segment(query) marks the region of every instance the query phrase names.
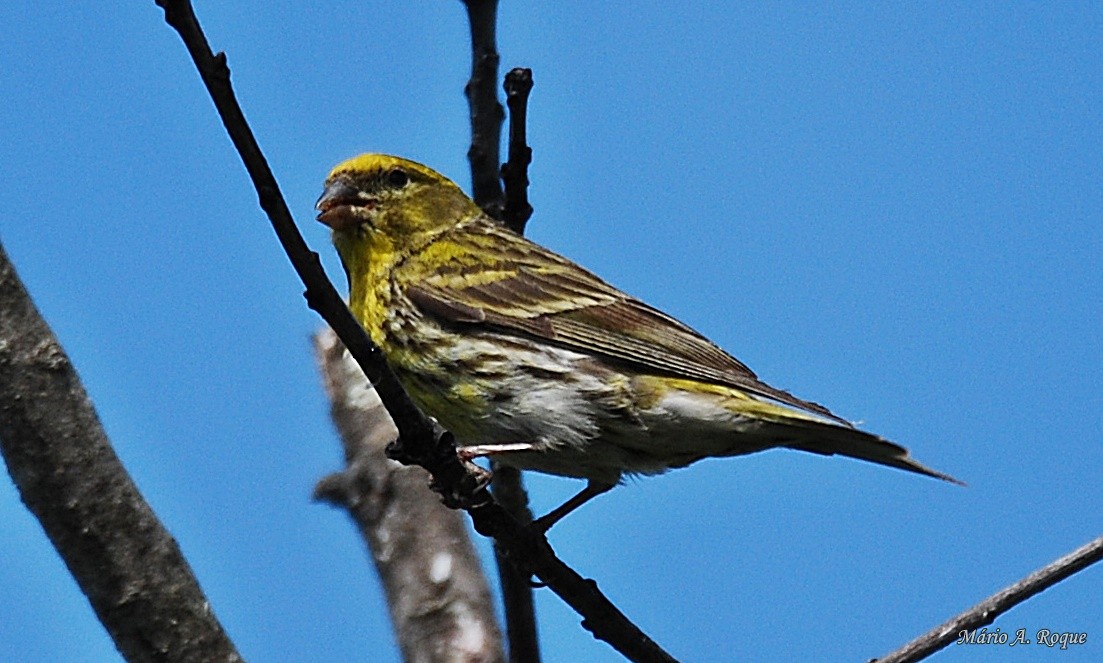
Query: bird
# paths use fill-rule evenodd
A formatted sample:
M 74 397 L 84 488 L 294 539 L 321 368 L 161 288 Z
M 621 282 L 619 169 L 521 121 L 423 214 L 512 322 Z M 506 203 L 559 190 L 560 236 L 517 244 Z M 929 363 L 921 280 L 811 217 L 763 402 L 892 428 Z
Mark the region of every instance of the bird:
M 454 434 L 462 458 L 485 456 L 516 468 L 587 480 L 586 488 L 533 523 L 542 532 L 590 499 L 613 488 L 629 476 L 660 474 L 705 458 L 738 456 L 779 448 L 859 459 L 958 484 L 962 482 L 914 460 L 903 446 L 859 429 L 823 406 L 765 383 L 747 366 L 683 322 L 619 290 L 576 263 L 504 227 L 489 216 L 451 180 L 425 165 L 401 157 L 368 153 L 343 161 L 330 171 L 316 205 L 318 221 L 328 226 L 349 282 L 349 306 L 416 405 Z

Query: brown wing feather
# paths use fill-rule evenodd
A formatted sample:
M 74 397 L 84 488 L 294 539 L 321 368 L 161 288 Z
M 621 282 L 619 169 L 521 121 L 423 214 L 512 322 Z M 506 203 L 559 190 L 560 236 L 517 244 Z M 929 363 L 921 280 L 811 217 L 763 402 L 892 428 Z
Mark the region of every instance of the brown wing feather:
M 497 278 L 487 279 L 469 268 L 473 261 L 456 259 L 444 263 L 437 271 L 407 288 L 408 297 L 426 313 L 450 323 L 478 325 L 534 336 L 568 348 L 602 356 L 644 371 L 733 387 L 850 425 L 821 405 L 798 398 L 759 380 L 753 371 L 687 325 L 605 283 L 600 278 L 551 251 L 489 223 L 480 223 L 446 239 L 448 255 L 478 254 L 482 259 L 492 250 L 491 260 L 496 266 Z

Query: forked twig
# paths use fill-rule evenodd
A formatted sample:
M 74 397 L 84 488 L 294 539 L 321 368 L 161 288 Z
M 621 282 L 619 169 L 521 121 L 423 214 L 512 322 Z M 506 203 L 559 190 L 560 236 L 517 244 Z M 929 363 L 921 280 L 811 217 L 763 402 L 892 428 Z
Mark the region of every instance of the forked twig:
M 522 564 L 584 617 L 583 626 L 633 661 L 670 661 L 674 660 L 621 613 L 596 586 L 559 560 L 543 537 L 523 527 L 491 499 L 479 476 L 459 461 L 451 434 L 436 427 L 418 411 L 365 333 L 324 274 L 317 254 L 309 250 L 295 225 L 286 204 L 232 91 L 225 55 L 212 53 L 188 0 L 156 0 L 165 11 L 166 21 L 180 34 L 204 82 L 260 196 L 260 202 L 305 286 L 307 303 L 328 322 L 373 383 L 399 431 L 401 445 L 389 453 L 392 458 L 421 465 L 433 475 L 437 488 L 450 505 L 461 506 L 471 515 L 475 530 L 501 543 L 512 559 Z

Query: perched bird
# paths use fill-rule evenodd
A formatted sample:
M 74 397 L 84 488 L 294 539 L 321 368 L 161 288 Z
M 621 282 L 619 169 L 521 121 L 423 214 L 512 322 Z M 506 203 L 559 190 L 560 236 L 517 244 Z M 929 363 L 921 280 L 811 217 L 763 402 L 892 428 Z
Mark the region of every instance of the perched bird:
M 685 324 L 624 293 L 569 260 L 501 226 L 482 211 L 456 184 L 424 165 L 393 156 L 367 153 L 339 164 L 330 172 L 317 205 L 319 221 L 329 226 L 350 282 L 349 305 L 416 404 L 453 433 L 464 456 L 488 456 L 515 467 L 589 480 L 583 491 L 536 523 L 544 529 L 587 500 L 619 483 L 625 474 L 657 474 L 709 457 L 742 455 L 779 447 L 827 455 L 840 454 L 957 483 L 961 483 L 912 459 L 904 447 L 857 429 L 825 408 L 764 383 L 749 368 Z

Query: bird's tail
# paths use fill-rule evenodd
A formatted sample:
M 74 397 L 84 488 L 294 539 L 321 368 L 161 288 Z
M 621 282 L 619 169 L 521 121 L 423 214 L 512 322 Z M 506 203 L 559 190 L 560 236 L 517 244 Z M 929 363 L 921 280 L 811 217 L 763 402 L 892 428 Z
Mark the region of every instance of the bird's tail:
M 837 454 L 909 471 L 964 486 L 963 482 L 949 475 L 937 471 L 911 458 L 907 449 L 886 439 L 857 429 L 813 421 L 803 421 L 791 423 L 808 435 L 801 435 L 799 439 L 784 443 L 784 447 L 826 455 L 833 455 Z

